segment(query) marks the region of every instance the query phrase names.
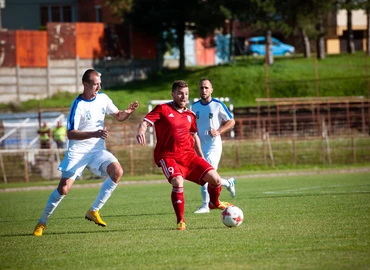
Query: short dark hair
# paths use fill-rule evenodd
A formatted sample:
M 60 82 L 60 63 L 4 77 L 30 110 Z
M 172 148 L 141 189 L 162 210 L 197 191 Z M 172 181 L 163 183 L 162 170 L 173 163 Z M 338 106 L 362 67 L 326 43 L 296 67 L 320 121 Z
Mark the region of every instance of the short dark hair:
M 93 75 L 98 76 L 100 77 L 101 75 L 102 74 L 93 69 L 89 69 L 87 70 L 86 70 L 82 77 L 82 83 L 86 82 L 87 83 L 91 83 L 92 79 L 91 81 L 91 76 Z
M 188 87 L 188 85 L 185 81 L 181 80 L 179 80 L 175 81 L 172 85 L 172 92 L 173 92 L 178 88 L 183 88 Z
M 213 86 L 212 81 L 208 78 L 203 78 L 199 81 L 199 85 L 204 81 L 209 81 L 211 85 L 212 86 Z

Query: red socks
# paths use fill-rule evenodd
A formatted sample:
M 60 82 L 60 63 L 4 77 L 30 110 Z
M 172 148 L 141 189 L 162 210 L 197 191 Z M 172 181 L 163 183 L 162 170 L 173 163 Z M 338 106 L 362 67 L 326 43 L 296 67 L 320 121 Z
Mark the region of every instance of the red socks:
M 184 194 L 183 192 L 184 188 L 182 187 L 173 187 L 171 195 L 171 199 L 172 203 L 177 219 L 177 223 L 179 223 L 181 220 L 185 222 L 184 217 Z
M 222 189 L 222 185 L 216 186 L 209 184 L 207 190 L 210 196 L 210 201 L 213 205 L 217 207 L 220 203 L 219 202 L 219 197 Z

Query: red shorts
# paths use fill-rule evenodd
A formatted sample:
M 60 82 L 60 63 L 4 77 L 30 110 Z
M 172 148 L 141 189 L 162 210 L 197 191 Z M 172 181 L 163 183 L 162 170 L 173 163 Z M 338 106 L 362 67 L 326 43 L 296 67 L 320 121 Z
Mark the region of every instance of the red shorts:
M 167 179 L 170 183 L 173 178 L 177 176 L 181 176 L 185 179 L 195 183 L 203 186 L 207 182 L 203 181 L 203 180 L 207 172 L 214 169 L 206 160 L 199 156 L 195 155 L 186 161 L 184 160 L 179 161 L 172 158 L 163 158 L 158 162 L 161 167 L 163 172 Z

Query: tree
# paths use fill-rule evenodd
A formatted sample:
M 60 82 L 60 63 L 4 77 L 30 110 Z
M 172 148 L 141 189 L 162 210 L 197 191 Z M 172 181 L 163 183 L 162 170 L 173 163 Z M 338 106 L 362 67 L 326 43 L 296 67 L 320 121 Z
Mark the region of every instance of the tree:
M 230 53 L 230 61 L 232 61 L 234 56 L 233 51 L 234 53 L 234 25 L 235 21 L 241 21 L 246 23 L 255 24 L 255 11 L 257 7 L 256 3 L 252 1 L 240 0 L 220 0 L 218 4 L 220 12 L 224 19 L 224 21 L 227 20 L 229 25 L 230 39 L 229 49 Z
M 366 43 L 366 50 L 367 56 L 370 56 L 370 1 L 368 0 L 357 0 L 357 4 L 358 9 L 361 9 L 365 11 L 366 13 L 367 18 Z
M 304 1 L 288 0 L 284 0 L 286 1 L 281 1 L 280 6 L 284 15 L 284 17 L 287 22 L 292 28 L 292 32 L 296 32 L 301 38 L 302 43 L 303 47 L 303 51 L 304 57 L 309 58 L 311 55 L 310 37 L 314 37 L 315 30 L 314 23 L 315 19 L 313 12 L 313 5 L 312 1 Z
M 339 8 L 342 9 L 346 9 L 347 11 L 347 36 L 346 34 L 347 42 L 347 52 L 350 53 L 354 53 L 355 51 L 353 38 L 352 23 L 352 11 L 362 9 L 366 12 L 367 16 L 367 47 L 366 51 L 367 51 L 369 56 L 370 44 L 370 10 L 370 1 L 366 0 L 340 0 L 338 3 Z
M 111 0 L 106 2 L 112 9 L 122 13 L 123 18 L 126 22 L 135 26 L 135 28 L 142 29 L 146 32 L 156 36 L 160 44 L 179 48 L 180 56 L 179 65 L 179 69 L 183 70 L 185 66 L 184 36 L 186 31 L 195 29 L 197 21 L 201 21 L 203 16 L 209 19 L 202 30 L 208 33 L 213 25 L 219 25 L 223 19 L 219 11 L 210 9 L 210 6 L 206 0 L 190 0 L 184 1 L 162 0 L 119 0 L 115 1 Z
M 326 32 L 324 26 L 324 17 L 331 11 L 336 11 L 336 0 L 324 0 L 326 1 L 318 0 L 309 0 L 307 1 L 311 1 L 312 9 L 312 15 L 315 21 L 316 37 L 316 57 L 319 59 L 324 59 L 325 57 L 325 41 L 324 36 L 325 38 Z
M 370 7 L 369 5 L 366 9 L 367 19 L 367 35 L 366 40 L 367 40 L 366 44 L 366 48 L 367 56 L 370 56 Z
M 272 31 L 277 30 L 284 33 L 286 35 L 291 33 L 291 26 L 287 23 L 286 19 L 284 6 L 285 0 L 251 0 L 251 1 L 255 7 L 254 14 L 252 21 L 257 31 L 259 29 L 264 32 L 266 37 L 265 62 L 269 65 L 273 64 L 273 60 L 272 49 L 271 47 L 272 43 L 271 39 Z
M 346 34 L 347 48 L 347 52 L 351 54 L 355 52 L 355 49 L 353 37 L 352 18 L 352 11 L 360 8 L 360 2 L 362 1 L 354 0 L 341 0 L 339 1 L 338 2 L 338 9 L 345 9 L 347 12 L 347 30 Z

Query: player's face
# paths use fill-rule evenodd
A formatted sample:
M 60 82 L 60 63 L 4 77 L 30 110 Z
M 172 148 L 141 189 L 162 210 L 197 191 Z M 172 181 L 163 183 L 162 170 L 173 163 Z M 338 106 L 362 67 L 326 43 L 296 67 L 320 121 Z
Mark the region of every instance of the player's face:
M 209 80 L 205 80 L 200 83 L 199 90 L 200 98 L 204 101 L 209 102 L 211 99 L 211 95 L 213 91 L 212 85 Z
M 91 76 L 90 81 L 91 82 L 85 82 L 84 85 L 84 97 L 88 99 L 93 99 L 98 93 L 101 88 L 101 80 L 100 76 Z
M 188 87 L 183 87 L 185 88 L 177 88 L 173 93 L 172 91 L 173 102 L 175 106 L 179 109 L 183 109 L 185 108 L 188 101 L 189 89 Z

